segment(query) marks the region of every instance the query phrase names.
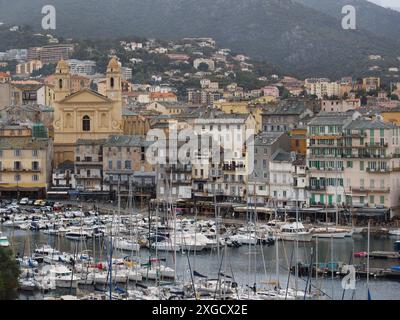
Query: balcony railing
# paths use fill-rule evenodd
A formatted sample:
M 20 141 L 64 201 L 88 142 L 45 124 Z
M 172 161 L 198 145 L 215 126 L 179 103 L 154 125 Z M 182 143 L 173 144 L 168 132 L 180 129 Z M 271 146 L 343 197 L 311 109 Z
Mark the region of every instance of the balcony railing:
M 380 169 L 374 168 L 366 168 L 366 171 L 370 173 L 387 173 L 391 172 L 391 169 L 389 168 L 378 168 Z
M 41 168 L 40 167 L 34 168 L 25 168 L 22 167 L 18 168 L 1 168 L 0 171 L 3 172 L 40 172 L 41 170 Z
M 359 193 L 388 193 L 390 192 L 390 188 L 386 187 L 350 187 L 350 192 Z

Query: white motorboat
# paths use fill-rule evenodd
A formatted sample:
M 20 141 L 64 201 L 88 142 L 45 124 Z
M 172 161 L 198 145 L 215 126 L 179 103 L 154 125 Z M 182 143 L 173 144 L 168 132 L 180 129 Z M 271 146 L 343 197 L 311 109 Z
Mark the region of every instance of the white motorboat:
M 255 234 L 254 233 L 252 234 L 237 234 L 229 237 L 229 239 L 230 241 L 239 243 L 241 245 L 257 245 L 258 240 Z
M 79 241 L 80 240 L 85 240 L 91 237 L 91 236 L 88 232 L 81 230 L 83 231 L 70 231 L 65 233 L 65 236 L 67 239 Z
M 159 266 L 154 266 L 150 268 L 146 268 L 146 267 L 138 269 L 143 278 L 151 280 L 156 280 L 162 278 L 168 278 L 173 279 L 175 278 L 175 274 L 174 269 L 161 265 Z
M 35 291 L 38 287 L 36 281 L 32 278 L 21 278 L 23 279 L 19 279 L 19 289 L 22 291 Z
M 137 270 L 136 269 L 132 269 L 127 272 L 127 274 L 129 281 L 138 281 L 136 282 L 142 281 L 142 277 L 143 278 L 141 273 Z
M 22 258 L 18 258 L 16 259 L 21 267 L 26 268 L 34 268 L 38 267 L 39 263 L 35 260 L 29 257 L 24 257 Z
M 109 282 L 109 278 L 108 273 L 107 271 L 103 272 L 94 272 L 93 281 L 94 284 L 107 284 Z
M 45 282 L 47 279 L 51 283 L 55 284 L 55 287 L 60 288 L 77 288 L 78 286 L 78 282 L 81 280 L 80 277 L 75 274 L 71 273 L 73 272 L 65 266 L 61 265 L 55 265 L 57 266 L 53 266 L 45 271 L 44 278 Z
M 294 241 L 309 242 L 312 240 L 313 234 L 308 230 L 307 230 L 301 222 L 295 222 L 291 223 L 282 225 L 280 229 L 277 234 L 277 238 L 281 240 L 288 241 Z
M 120 238 L 116 238 L 115 240 L 114 238 L 113 244 L 114 248 L 119 249 L 125 251 L 134 251 L 136 252 L 140 250 L 140 246 L 137 242 L 127 239 Z
M 396 236 L 400 236 L 400 229 L 395 229 L 393 230 L 389 230 L 388 234 L 391 235 Z
M 161 251 L 169 251 L 173 252 L 175 251 L 179 252 L 181 249 L 180 245 L 171 243 L 171 241 L 165 240 L 167 241 L 163 241 L 152 243 L 151 245 L 151 249 Z
M 10 244 L 7 237 L 5 236 L 0 236 L 0 247 L 9 247 L 10 245 Z
M 327 227 L 325 228 L 318 228 L 312 229 L 313 237 L 323 238 L 327 238 L 344 239 L 349 232 L 348 230 L 335 228 L 333 227 Z
M 42 247 L 38 248 L 35 249 L 34 253 L 38 255 L 44 256 L 53 255 L 58 255 L 61 253 L 57 250 L 52 248 L 51 246 L 47 245 L 43 245 Z

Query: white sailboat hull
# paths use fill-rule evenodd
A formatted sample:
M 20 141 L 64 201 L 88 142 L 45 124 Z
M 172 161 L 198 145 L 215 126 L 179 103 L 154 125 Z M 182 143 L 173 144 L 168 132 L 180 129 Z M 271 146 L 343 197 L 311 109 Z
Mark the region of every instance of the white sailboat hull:
M 312 240 L 313 236 L 311 233 L 301 234 L 291 233 L 281 233 L 278 235 L 278 239 L 280 240 L 287 241 L 296 241 L 305 242 L 309 242 Z

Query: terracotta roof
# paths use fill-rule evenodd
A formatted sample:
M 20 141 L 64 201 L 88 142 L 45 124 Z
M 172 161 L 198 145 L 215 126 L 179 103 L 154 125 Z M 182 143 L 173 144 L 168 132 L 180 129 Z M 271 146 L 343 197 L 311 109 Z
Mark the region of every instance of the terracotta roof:
M 159 92 L 152 92 L 154 93 L 150 93 L 150 97 L 151 99 L 158 98 L 168 98 L 168 97 L 172 98 L 176 98 L 176 95 L 174 93 L 166 92 L 165 93 Z

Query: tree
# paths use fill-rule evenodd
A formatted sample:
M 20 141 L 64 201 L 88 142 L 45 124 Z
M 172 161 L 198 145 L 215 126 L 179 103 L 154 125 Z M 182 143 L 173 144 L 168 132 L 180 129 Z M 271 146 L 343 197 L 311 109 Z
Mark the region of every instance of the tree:
M 33 71 L 31 75 L 33 77 L 43 76 L 47 76 L 51 75 L 55 73 L 56 65 L 57 64 L 45 64 L 41 69 Z
M 199 64 L 198 69 L 199 71 L 206 72 L 209 70 L 209 65 L 203 62 Z
M 13 256 L 12 251 L 6 248 L 0 248 L 0 300 L 10 300 L 15 299 L 17 295 L 18 281 L 19 274 L 20 272 L 19 267 L 17 262 Z

